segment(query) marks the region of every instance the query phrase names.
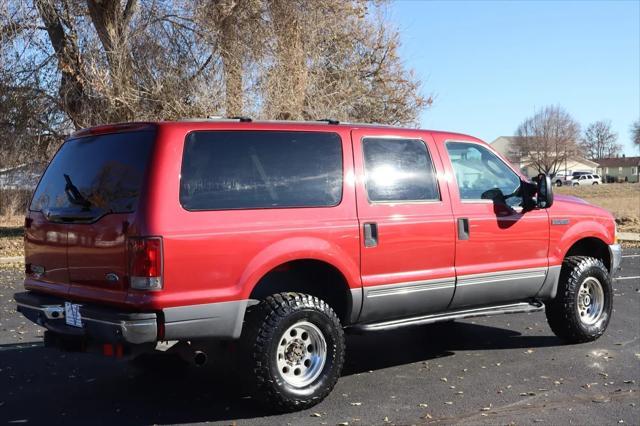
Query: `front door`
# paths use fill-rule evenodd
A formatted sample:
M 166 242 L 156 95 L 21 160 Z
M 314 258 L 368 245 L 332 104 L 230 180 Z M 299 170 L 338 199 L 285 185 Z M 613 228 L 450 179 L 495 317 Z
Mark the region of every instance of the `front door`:
M 470 141 L 450 141 L 442 140 L 439 145 L 445 166 L 448 170 L 452 201 L 457 233 L 456 237 L 455 264 L 457 278 L 455 296 L 450 307 L 458 308 L 524 300 L 535 296 L 543 284 L 548 271 L 549 224 L 547 212 L 543 210 L 522 211 L 522 199 L 519 195 L 520 178 L 503 160 L 484 144 Z
M 452 299 L 455 286 L 454 258 L 455 250 L 455 229 L 442 165 L 432 138 L 428 133 L 394 130 L 391 135 L 374 130 L 353 130 L 352 136 L 356 174 L 356 195 L 361 238 L 361 271 L 363 287 L 363 304 L 360 321 L 365 322 L 412 316 L 446 309 Z

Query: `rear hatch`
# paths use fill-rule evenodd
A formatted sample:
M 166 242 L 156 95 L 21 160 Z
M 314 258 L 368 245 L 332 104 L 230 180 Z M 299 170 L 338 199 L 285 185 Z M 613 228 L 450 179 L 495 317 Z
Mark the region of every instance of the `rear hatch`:
M 99 300 L 106 302 L 123 302 L 128 288 L 127 269 L 127 236 L 131 234 L 155 138 L 155 129 L 147 125 L 134 127 L 130 125 L 84 132 L 66 141 L 55 156 L 43 175 L 33 196 L 25 226 L 25 259 L 27 274 L 25 287 L 68 296 L 72 299 Z

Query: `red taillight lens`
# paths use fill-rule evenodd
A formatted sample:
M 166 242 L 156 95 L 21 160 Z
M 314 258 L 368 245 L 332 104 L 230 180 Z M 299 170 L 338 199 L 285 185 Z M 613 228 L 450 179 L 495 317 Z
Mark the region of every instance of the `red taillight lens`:
M 158 237 L 149 237 L 147 238 L 129 238 L 128 243 L 129 269 L 130 284 L 132 288 L 142 290 L 158 290 L 162 288 L 162 239 Z

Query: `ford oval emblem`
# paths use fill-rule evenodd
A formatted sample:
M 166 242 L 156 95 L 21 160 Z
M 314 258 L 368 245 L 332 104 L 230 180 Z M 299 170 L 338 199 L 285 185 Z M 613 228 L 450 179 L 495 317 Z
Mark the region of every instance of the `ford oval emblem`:
M 115 273 L 111 272 L 106 274 L 105 277 L 108 282 L 114 283 L 119 281 L 119 276 Z

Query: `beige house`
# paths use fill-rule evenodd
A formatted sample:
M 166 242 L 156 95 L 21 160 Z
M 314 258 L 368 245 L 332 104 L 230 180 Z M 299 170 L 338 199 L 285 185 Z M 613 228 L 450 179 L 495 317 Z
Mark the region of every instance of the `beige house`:
M 532 165 L 530 160 L 526 157 L 521 157 L 514 147 L 514 143 L 515 137 L 511 136 L 500 136 L 491 142 L 491 146 L 498 152 L 511 161 L 513 165 L 517 167 L 528 177 L 532 177 L 538 175 L 538 170 Z M 574 172 L 579 172 L 597 173 L 598 163 L 589 160 L 580 156 L 575 155 L 567 159 L 561 166 L 558 171 L 559 175 L 569 176 Z
M 607 158 L 599 160 L 598 173 L 602 176 L 603 180 L 609 182 L 630 182 L 635 183 L 640 181 L 640 157 L 624 157 Z

